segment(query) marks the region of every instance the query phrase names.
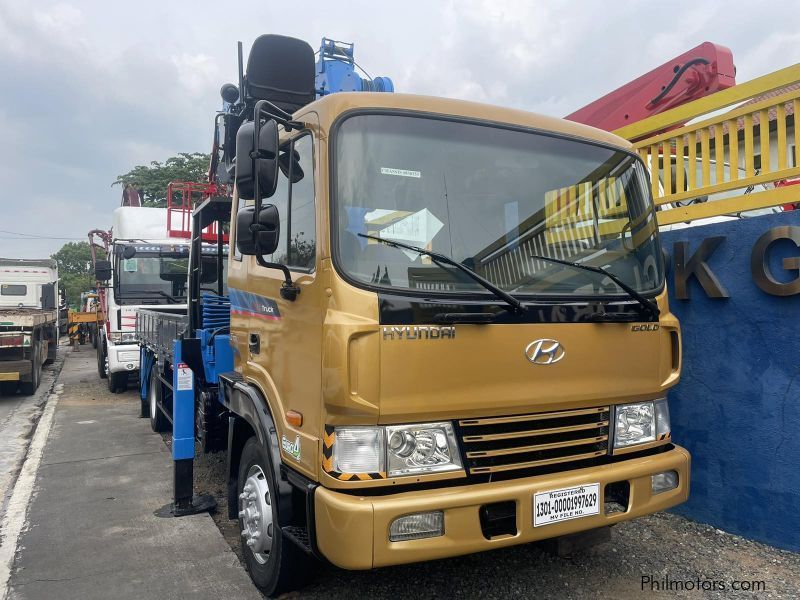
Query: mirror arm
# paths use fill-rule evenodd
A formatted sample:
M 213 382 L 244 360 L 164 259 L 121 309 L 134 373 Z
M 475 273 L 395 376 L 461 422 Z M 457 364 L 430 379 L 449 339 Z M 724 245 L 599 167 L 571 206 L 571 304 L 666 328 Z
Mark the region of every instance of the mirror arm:
M 259 265 L 266 268 L 273 268 L 281 270 L 284 276 L 284 281 L 280 290 L 281 297 L 289 301 L 295 301 L 301 290 L 292 280 L 289 269 L 284 264 L 270 262 L 265 260 L 262 255 L 256 253 L 256 260 Z

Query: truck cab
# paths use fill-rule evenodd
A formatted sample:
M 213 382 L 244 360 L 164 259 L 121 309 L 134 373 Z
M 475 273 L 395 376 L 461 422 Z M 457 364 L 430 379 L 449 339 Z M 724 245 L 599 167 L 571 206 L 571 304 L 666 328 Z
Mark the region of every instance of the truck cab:
M 158 306 L 181 313 L 186 310 L 186 285 L 189 251 L 189 244 L 186 238 L 168 236 L 167 209 L 133 206 L 125 206 L 114 209 L 112 236 L 108 249 L 108 261 L 102 265 L 106 273 L 98 275 L 98 279 L 105 287 L 101 296 L 106 320 L 100 331 L 97 347 L 98 373 L 101 378 L 108 378 L 108 388 L 114 392 L 125 391 L 130 378 L 135 376 L 139 367 L 139 351 L 135 329 L 137 308 Z
M 59 291 L 57 262 L 52 259 L 0 259 L 0 381 L 3 393 L 11 393 L 19 386 L 25 394 L 33 394 L 38 389 L 42 366 L 56 359 L 59 334 L 59 318 L 58 305 Z
M 624 139 L 589 127 L 519 111 L 460 101 L 398 94 L 340 93 L 323 97 L 297 110 L 277 131 L 274 146 L 260 144 L 265 124 L 239 136 L 228 283 L 235 373 L 222 377 L 221 398 L 229 412 L 229 508 L 239 519 L 247 564 L 256 584 L 270 593 L 282 588 L 295 571 L 297 546 L 346 569 L 364 569 L 440 558 L 577 533 L 663 510 L 688 499 L 690 455 L 671 440 L 667 393 L 679 380 L 681 364 L 680 326 L 668 306 L 663 261 L 646 167 Z M 251 156 L 265 157 L 246 169 L 242 165 Z

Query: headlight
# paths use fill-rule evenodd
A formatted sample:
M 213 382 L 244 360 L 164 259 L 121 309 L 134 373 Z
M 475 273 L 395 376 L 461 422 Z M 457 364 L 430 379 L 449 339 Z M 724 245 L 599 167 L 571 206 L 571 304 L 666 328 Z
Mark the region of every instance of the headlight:
M 460 470 L 462 465 L 452 424 L 448 422 L 426 424 L 397 426 L 386 427 L 387 451 L 387 470 L 389 476 Z
M 133 343 L 137 343 L 137 338 L 135 332 L 110 332 L 110 340 L 114 343 L 118 344 Z
M 333 470 L 344 473 L 371 473 L 386 472 L 389 477 L 461 470 L 463 468 L 452 423 L 448 422 L 380 427 L 336 427 L 335 432 L 335 441 L 333 453 Z
M 655 441 L 670 432 L 669 414 L 666 399 L 625 405 L 619 405 L 615 407 L 614 448 L 624 448 L 635 445 Z

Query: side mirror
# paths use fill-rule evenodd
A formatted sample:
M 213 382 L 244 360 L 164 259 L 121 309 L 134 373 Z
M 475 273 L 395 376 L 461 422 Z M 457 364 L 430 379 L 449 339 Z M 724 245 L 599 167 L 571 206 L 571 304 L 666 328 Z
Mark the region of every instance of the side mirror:
M 280 235 L 280 220 L 278 208 L 273 205 L 265 205 L 261 209 L 256 227 L 252 229 L 255 206 L 242 207 L 237 213 L 236 238 L 237 248 L 242 255 L 271 254 L 277 249 Z
M 107 260 L 97 260 L 95 264 L 95 277 L 97 281 L 106 282 L 111 279 L 111 270 L 112 272 L 111 262 Z
M 259 191 L 261 198 L 268 198 L 274 195 L 276 190 L 278 177 L 278 152 L 279 142 L 277 121 L 270 119 L 260 127 L 258 146 L 254 148 L 255 128 L 255 123 L 250 120 L 239 127 L 236 137 L 235 181 L 240 199 L 253 200 L 255 195 L 255 166 L 258 162 Z M 256 161 L 255 156 L 260 157 Z
M 56 304 L 55 283 L 48 283 L 43 285 L 42 284 L 41 297 L 42 310 L 51 310 L 57 308 Z

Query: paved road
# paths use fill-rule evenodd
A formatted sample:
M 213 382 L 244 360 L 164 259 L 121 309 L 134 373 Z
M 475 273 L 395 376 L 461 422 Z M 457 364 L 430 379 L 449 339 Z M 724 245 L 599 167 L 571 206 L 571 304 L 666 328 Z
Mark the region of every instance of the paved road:
M 9 495 L 18 474 L 28 448 L 33 430 L 40 416 L 48 394 L 62 366 L 64 354 L 69 349 L 61 347 L 55 362 L 43 367 L 42 378 L 37 394 L 26 396 L 18 392 L 12 395 L 0 395 L 0 522 L 4 514 Z
M 148 420 L 140 418 L 136 393 L 110 394 L 95 372 L 95 356 L 91 346 L 83 346 L 78 353 L 68 352 L 58 382 L 48 400 L 30 446 L 30 450 L 11 496 L 0 557 L 13 564 L 6 592 L 6 600 L 37 600 L 47 598 L 91 600 L 161 599 L 218 600 L 222 598 L 253 599 L 260 597 L 208 514 L 176 518 L 158 518 L 153 512 L 172 499 L 172 460 L 160 436 L 152 433 Z

